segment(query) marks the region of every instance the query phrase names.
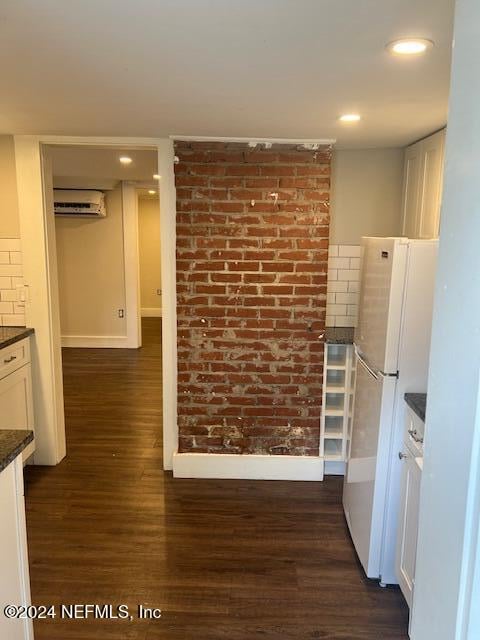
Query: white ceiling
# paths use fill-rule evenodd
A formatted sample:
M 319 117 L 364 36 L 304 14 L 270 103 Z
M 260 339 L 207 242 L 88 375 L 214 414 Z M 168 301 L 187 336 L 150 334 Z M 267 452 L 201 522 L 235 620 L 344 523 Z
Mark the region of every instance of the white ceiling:
M 73 146 L 49 146 L 49 155 L 51 159 L 54 188 L 100 189 L 112 189 L 121 181 L 125 181 L 156 189 L 157 184 L 153 177 L 157 170 L 157 155 L 156 151 L 130 149 L 122 150 L 110 148 L 104 148 Z M 124 155 L 131 157 L 133 162 L 127 166 L 119 162 L 119 157 Z
M 2 0 L 0 7 L 0 132 L 78 135 L 159 136 L 168 134 L 292 138 L 336 138 L 342 147 L 402 146 L 442 126 L 446 123 L 454 0 L 236 0 L 137 0 L 133 3 L 109 0 Z M 408 60 L 393 58 L 384 49 L 386 42 L 408 35 L 433 39 L 437 46 L 426 55 Z M 359 125 L 342 125 L 335 120 L 340 113 L 358 111 L 364 116 Z

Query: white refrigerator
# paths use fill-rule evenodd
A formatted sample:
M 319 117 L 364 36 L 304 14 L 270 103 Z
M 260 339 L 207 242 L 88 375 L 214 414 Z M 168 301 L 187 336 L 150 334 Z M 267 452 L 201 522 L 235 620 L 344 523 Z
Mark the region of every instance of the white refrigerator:
M 356 375 L 354 400 L 347 449 L 347 464 L 343 495 L 344 511 L 354 545 L 367 577 L 379 579 L 381 584 L 397 584 L 394 567 L 400 487 L 401 464 L 399 453 L 402 448 L 405 413 L 404 392 L 426 392 L 428 369 L 436 263 L 438 240 L 410 240 L 406 238 L 381 238 L 367 237 L 362 239 L 361 281 L 358 325 L 355 332 Z

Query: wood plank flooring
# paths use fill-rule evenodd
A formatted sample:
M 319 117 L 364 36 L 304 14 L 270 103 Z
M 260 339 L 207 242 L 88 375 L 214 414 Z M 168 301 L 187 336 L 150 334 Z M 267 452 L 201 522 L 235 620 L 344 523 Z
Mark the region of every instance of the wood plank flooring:
M 247 640 L 254 637 L 266 640 L 407 640 L 407 610 L 398 588 L 381 589 L 363 577 L 348 535 L 341 510 L 341 478 L 328 478 L 322 483 L 175 480 L 161 469 L 161 385 L 160 320 L 144 320 L 144 346 L 140 351 L 120 350 L 67 349 L 64 353 L 64 367 L 68 457 L 55 468 L 32 467 L 27 470 L 27 519 L 33 604 L 89 603 L 129 605 L 135 620 L 44 620 L 35 622 L 35 640 Z M 162 608 L 161 620 L 136 620 L 137 603 Z

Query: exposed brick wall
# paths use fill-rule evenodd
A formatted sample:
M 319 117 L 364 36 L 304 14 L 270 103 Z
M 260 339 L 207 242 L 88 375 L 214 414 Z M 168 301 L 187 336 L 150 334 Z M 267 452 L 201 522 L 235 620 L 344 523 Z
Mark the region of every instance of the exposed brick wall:
M 330 148 L 313 152 L 291 146 L 252 149 L 238 143 L 176 143 L 177 238 L 178 390 L 179 452 L 202 452 L 318 455 L 322 386 L 329 224 Z

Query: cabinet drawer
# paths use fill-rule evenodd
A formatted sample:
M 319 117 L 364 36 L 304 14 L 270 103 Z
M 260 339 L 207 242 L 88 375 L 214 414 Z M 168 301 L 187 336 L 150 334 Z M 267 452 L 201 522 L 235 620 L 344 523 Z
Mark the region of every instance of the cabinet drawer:
M 24 365 L 30 362 L 30 350 L 29 337 L 0 350 L 0 379 L 4 379 L 3 378 Z

